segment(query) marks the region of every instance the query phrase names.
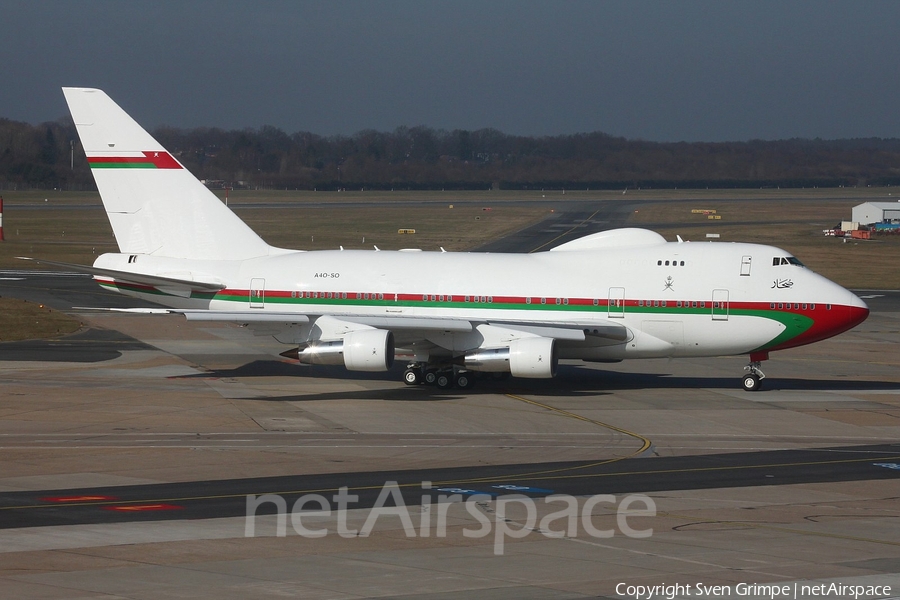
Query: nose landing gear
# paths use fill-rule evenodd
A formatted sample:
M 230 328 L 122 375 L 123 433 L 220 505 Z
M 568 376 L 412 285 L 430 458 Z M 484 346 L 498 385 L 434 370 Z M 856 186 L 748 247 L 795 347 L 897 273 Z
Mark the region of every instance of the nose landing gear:
M 760 368 L 761 362 L 759 361 L 752 361 L 749 365 L 745 366 L 744 370 L 749 372 L 742 377 L 742 385 L 744 390 L 750 392 L 759 390 L 761 385 L 762 380 L 766 377 Z

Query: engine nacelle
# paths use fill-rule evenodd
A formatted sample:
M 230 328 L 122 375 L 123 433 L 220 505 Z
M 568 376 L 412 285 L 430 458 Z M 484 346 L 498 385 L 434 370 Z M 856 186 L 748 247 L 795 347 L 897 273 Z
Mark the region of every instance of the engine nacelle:
M 510 372 L 514 377 L 535 378 L 551 378 L 556 376 L 558 364 L 558 357 L 556 348 L 555 339 L 539 337 L 514 340 L 510 345 Z
M 291 358 L 296 358 L 300 363 L 314 365 L 340 365 L 344 363 L 343 354 L 343 340 L 331 341 L 326 341 L 316 340 L 300 347 L 296 350 L 287 351 L 280 355 Z
M 462 364 L 469 370 L 483 372 L 497 372 L 501 373 L 510 372 L 509 356 L 510 352 L 510 348 L 495 348 L 491 349 L 478 349 L 464 356 Z
M 463 362 L 465 368 L 475 371 L 490 372 L 510 372 L 513 376 L 527 378 L 550 378 L 555 377 L 558 364 L 558 357 L 554 339 L 538 337 L 513 340 L 507 348 L 479 349 L 465 356 Z
M 387 330 L 375 329 L 367 329 L 350 332 L 343 338 L 344 350 L 344 364 L 348 370 L 363 371 L 387 371 L 393 364 L 395 350 L 393 333 Z
M 391 368 L 394 358 L 394 339 L 391 331 L 377 329 L 351 331 L 341 340 L 327 341 L 317 340 L 297 349 L 295 357 L 294 351 L 281 354 L 295 359 L 304 364 L 319 365 L 344 365 L 348 370 L 363 371 L 385 371 Z

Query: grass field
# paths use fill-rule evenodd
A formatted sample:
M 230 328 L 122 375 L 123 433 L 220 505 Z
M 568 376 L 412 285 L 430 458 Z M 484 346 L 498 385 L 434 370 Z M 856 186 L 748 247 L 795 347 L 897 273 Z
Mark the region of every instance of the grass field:
M 851 207 L 868 200 L 893 201 L 894 189 L 844 188 L 838 189 L 780 190 L 699 190 L 559 191 L 372 192 L 242 191 L 229 193 L 229 203 L 246 223 L 272 245 L 305 250 L 378 247 L 385 250 L 405 248 L 468 250 L 523 228 L 547 216 L 555 201 L 579 199 L 619 202 L 642 201 L 626 225 L 654 229 L 670 240 L 705 241 L 708 233 L 720 234 L 720 241 L 742 241 L 776 245 L 794 254 L 812 269 L 848 288 L 900 289 L 900 237 L 879 237 L 870 241 L 847 241 L 823 236 L 822 230 L 850 217 Z M 6 207 L 3 221 L 6 240 L 0 244 L 0 268 L 27 269 L 30 265 L 14 257 L 25 256 L 90 265 L 99 254 L 118 250 L 97 193 L 3 192 Z M 5 339 L 50 336 L 71 331 L 36 318 L 35 307 L 7 302 L 1 305 L 0 335 Z M 715 210 L 719 220 L 690 212 L 693 208 Z M 398 234 L 398 229 L 416 229 L 416 234 Z
M 491 192 L 444 193 L 440 192 L 355 192 L 267 192 L 230 192 L 229 201 L 237 215 L 270 244 L 281 247 L 307 250 L 378 247 L 385 250 L 413 247 L 428 250 L 465 250 L 513 232 L 544 217 L 550 209 L 545 206 L 524 206 L 511 203 L 512 195 L 493 197 Z M 0 268 L 22 268 L 27 265 L 14 257 L 25 256 L 85 264 L 91 264 L 97 256 L 106 252 L 117 252 L 117 246 L 97 193 L 33 192 L 5 192 L 4 226 L 6 242 L 0 244 Z M 461 200 L 478 201 L 483 199 L 485 203 L 453 205 Z M 398 234 L 398 229 L 416 229 L 416 234 Z M 405 201 L 418 203 L 414 206 L 404 206 Z M 270 207 L 288 202 L 290 206 Z M 253 207 L 264 202 L 267 207 Z M 321 207 L 332 202 L 334 207 Z
M 43 306 L 17 299 L 0 297 L 0 342 L 16 341 L 27 339 L 43 339 L 62 336 L 80 329 L 81 323 L 66 314 L 51 310 Z

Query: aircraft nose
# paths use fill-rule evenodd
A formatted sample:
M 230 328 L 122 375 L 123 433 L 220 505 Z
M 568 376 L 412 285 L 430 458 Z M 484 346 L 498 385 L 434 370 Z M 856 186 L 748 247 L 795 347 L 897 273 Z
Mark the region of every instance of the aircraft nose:
M 845 327 L 843 330 L 848 330 L 865 321 L 869 314 L 870 310 L 866 303 L 856 295 L 848 291 L 850 298 L 845 307 Z
M 848 304 L 854 308 L 858 308 L 865 309 L 867 312 L 869 309 L 866 303 L 859 297 L 855 293 L 849 292 L 852 301 Z

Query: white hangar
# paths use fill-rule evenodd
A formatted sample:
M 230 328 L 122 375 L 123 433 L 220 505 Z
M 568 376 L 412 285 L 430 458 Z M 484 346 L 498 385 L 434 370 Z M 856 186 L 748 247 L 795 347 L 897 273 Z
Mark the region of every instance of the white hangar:
M 900 201 L 894 202 L 867 202 L 853 207 L 852 212 L 851 221 L 866 225 L 884 222 L 900 222 Z

